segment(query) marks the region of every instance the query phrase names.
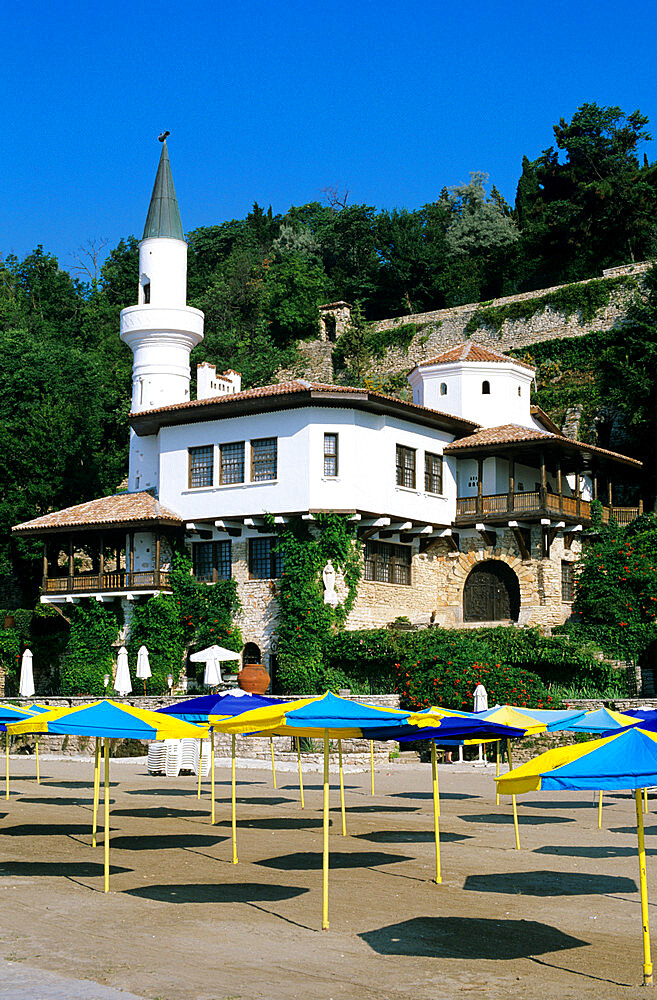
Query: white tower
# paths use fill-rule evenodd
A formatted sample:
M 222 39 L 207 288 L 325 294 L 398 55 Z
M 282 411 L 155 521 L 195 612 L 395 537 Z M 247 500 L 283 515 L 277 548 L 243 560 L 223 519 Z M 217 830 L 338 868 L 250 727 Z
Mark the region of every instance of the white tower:
M 203 338 L 203 312 L 186 305 L 187 251 L 169 161 L 166 141 L 164 141 L 142 240 L 139 246 L 139 277 L 138 304 L 121 311 L 120 337 L 133 350 L 132 413 L 185 402 L 190 399 L 190 352 Z M 158 489 L 158 469 L 157 438 L 138 438 L 131 432 L 129 490 Z

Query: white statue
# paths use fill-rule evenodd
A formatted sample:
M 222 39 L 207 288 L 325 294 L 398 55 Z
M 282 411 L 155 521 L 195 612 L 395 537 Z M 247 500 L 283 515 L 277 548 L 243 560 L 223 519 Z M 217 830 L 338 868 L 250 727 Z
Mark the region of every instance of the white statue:
M 339 602 L 338 596 L 335 590 L 335 583 L 336 575 L 330 559 L 329 559 L 323 570 L 322 574 L 324 586 L 324 603 L 336 607 Z

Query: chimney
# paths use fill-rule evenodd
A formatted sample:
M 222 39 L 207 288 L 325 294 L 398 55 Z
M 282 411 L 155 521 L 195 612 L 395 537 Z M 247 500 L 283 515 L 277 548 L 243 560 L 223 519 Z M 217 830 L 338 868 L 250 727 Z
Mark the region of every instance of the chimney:
M 229 370 L 220 375 L 216 374 L 216 366 L 205 362 L 197 365 L 197 399 L 200 400 L 235 394 L 241 392 L 241 375 L 233 370 Z

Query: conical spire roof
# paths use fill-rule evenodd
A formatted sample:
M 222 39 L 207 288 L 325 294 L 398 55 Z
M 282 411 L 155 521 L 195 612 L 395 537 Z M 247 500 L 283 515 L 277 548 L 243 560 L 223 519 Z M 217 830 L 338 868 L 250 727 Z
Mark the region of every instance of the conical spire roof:
M 163 237 L 184 240 L 183 230 L 171 170 L 166 141 L 164 141 L 143 235 L 142 239 L 157 237 Z

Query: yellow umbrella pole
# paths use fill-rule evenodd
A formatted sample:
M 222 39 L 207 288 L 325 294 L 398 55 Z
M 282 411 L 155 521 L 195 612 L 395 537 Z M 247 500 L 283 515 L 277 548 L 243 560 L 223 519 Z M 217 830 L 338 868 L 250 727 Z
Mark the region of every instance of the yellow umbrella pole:
M 231 781 L 232 789 L 231 793 L 232 805 L 232 843 L 233 853 L 232 864 L 238 864 L 237 847 L 236 807 L 236 737 L 233 733 L 231 738 L 232 754 L 232 760 Z
M 203 741 L 201 738 L 199 741 L 199 756 L 198 777 L 197 794 L 197 798 L 200 799 L 201 797 L 201 787 L 202 765 L 202 757 Z
M 210 734 L 210 748 L 211 758 L 210 762 L 211 778 L 211 824 L 215 825 L 215 763 L 214 740 L 214 731 L 211 727 Z
M 372 739 L 370 742 L 370 753 L 371 775 L 371 795 L 374 796 L 374 742 Z
M 512 797 L 512 801 L 516 849 L 520 850 L 519 829 L 518 824 L 517 805 L 515 793 Z M 509 770 L 513 770 L 513 767 L 510 742 L 507 738 L 506 744 L 509 766 Z
M 500 774 L 500 746 L 499 741 L 496 741 L 496 778 L 499 778 Z M 500 805 L 500 795 L 498 790 L 496 796 L 496 805 Z
M 36 773 L 37 783 L 40 784 L 40 778 L 39 757 L 39 740 L 36 736 Z
M 328 894 L 329 860 L 329 739 L 328 730 L 324 730 L 324 762 L 323 785 L 323 880 L 322 903 L 322 930 L 329 930 L 328 905 L 329 901 Z
M 435 882 L 439 884 L 442 882 L 440 854 L 440 844 L 439 821 L 440 810 L 439 801 L 439 788 L 437 771 L 436 750 L 436 744 L 432 739 L 431 747 L 432 782 L 433 786 L 433 804 L 436 860 L 436 873 Z
M 648 796 L 647 787 L 643 789 L 644 806 L 644 810 L 647 814 L 648 810 Z
M 603 796 L 603 792 L 601 788 L 599 792 L 598 811 L 598 829 L 602 829 L 602 818 Z
M 346 836 L 346 818 L 345 807 L 344 784 L 342 753 L 342 742 L 340 738 L 338 741 L 339 765 L 339 773 L 340 795 L 341 808 L 342 830 L 343 836 Z
M 6 747 L 6 799 L 9 799 L 10 796 L 9 791 L 9 750 L 10 738 L 9 733 L 10 732 L 6 731 L 6 741 L 5 739 Z
M 96 736 L 95 745 L 94 772 L 93 825 L 92 826 L 92 847 L 97 847 L 97 823 L 99 799 L 100 773 L 100 755 L 101 749 L 100 738 Z
M 273 737 L 270 735 L 270 746 L 272 769 L 273 786 L 275 790 L 277 788 L 276 775 L 275 763 L 274 754 Z
M 297 747 L 298 766 L 299 782 L 301 809 L 305 809 L 304 798 L 303 780 L 301 762 L 300 739 L 299 737 L 296 737 Z
M 647 887 L 645 846 L 642 807 L 641 799 L 642 794 L 640 789 L 635 789 L 639 862 L 641 904 L 642 920 L 643 950 L 644 961 L 643 966 L 643 986 L 653 985 L 653 968 L 651 960 Z
M 104 842 L 104 889 L 105 893 L 109 892 L 109 877 L 110 873 L 109 852 L 109 841 L 110 829 L 109 814 L 110 810 L 109 785 L 109 739 L 104 737 L 104 823 L 105 827 Z

